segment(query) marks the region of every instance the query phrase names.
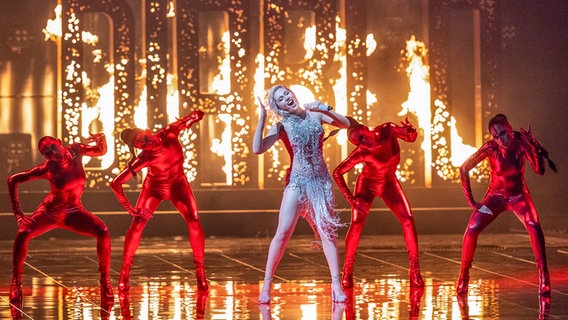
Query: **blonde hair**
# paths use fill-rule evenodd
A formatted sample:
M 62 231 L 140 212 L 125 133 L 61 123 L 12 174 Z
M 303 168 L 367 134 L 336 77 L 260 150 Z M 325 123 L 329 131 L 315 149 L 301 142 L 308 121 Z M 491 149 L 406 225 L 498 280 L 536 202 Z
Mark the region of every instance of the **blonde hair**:
M 289 88 L 283 85 L 275 85 L 269 90 L 268 95 L 268 103 L 271 110 L 274 114 L 280 117 L 282 117 L 289 113 L 285 111 L 279 108 L 278 108 L 275 96 L 275 92 L 279 89 L 285 89 L 290 90 Z

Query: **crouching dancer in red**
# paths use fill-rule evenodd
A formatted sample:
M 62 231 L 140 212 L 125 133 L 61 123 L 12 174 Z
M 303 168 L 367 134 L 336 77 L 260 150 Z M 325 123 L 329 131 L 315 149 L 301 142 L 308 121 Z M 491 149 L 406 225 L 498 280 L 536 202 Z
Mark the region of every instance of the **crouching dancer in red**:
M 463 238 L 462 253 L 462 265 L 457 287 L 457 294 L 464 294 L 468 292 L 469 273 L 477 243 L 477 239 L 482 230 L 497 218 L 501 212 L 508 210 L 513 211 L 525 227 L 529 234 L 540 278 L 539 290 L 541 295 L 546 296 L 550 294 L 550 283 L 546 257 L 544 236 L 534 204 L 524 180 L 524 172 L 525 160 L 529 161 L 530 165 L 537 174 L 543 175 L 545 170 L 544 159 L 549 157 L 547 151 L 541 147 L 530 131 L 526 131 L 521 128 L 520 132 L 513 131 L 505 115 L 497 114 L 488 122 L 489 131 L 493 139 L 489 140 L 477 151 L 463 163 L 460 170 L 463 190 L 469 206 L 474 209 Z M 471 188 L 469 172 L 487 157 L 491 172 L 488 190 L 480 203 L 475 200 Z M 548 160 L 551 168 L 556 172 L 556 167 L 552 161 Z
M 350 142 L 357 146 L 349 156 L 337 166 L 333 173 L 334 178 L 341 192 L 352 207 L 351 223 L 345 241 L 346 251 L 343 272 L 342 283 L 345 288 L 353 288 L 353 268 L 356 251 L 360 240 L 360 236 L 371 206 L 375 197 L 380 197 L 389 208 L 396 216 L 402 225 L 405 243 L 408 251 L 410 266 L 409 274 L 411 287 L 423 287 L 424 283 L 420 274 L 418 251 L 417 234 L 410 206 L 406 197 L 396 176 L 396 170 L 400 160 L 400 150 L 398 139 L 410 142 L 416 141 L 417 135 L 416 130 L 407 119 L 399 126 L 394 123 L 390 122 L 379 125 L 372 130 L 350 119 L 352 123 L 348 130 L 348 138 Z M 364 163 L 364 167 L 360 176 L 358 177 L 354 195 L 350 190 L 343 176 L 359 163 Z
M 84 235 L 95 237 L 97 241 L 97 250 L 99 262 L 101 299 L 106 301 L 114 299 L 112 288 L 109 275 L 110 267 L 111 241 L 108 229 L 104 222 L 83 207 L 81 199 L 85 186 L 86 178 L 82 162 L 83 156 L 100 156 L 105 154 L 107 150 L 106 140 L 103 133 L 91 135 L 89 139 L 96 143 L 92 145 L 76 143 L 64 148 L 60 140 L 49 136 L 42 137 L 38 143 L 39 152 L 46 158 L 45 162 L 27 171 L 14 174 L 8 180 L 8 187 L 12 208 L 17 220 L 19 227 L 14 243 L 13 254 L 13 270 L 10 294 L 10 301 L 22 301 L 22 283 L 23 265 L 28 252 L 28 245 L 30 240 L 56 228 L 62 228 Z M 36 179 L 47 179 L 50 184 L 50 191 L 36 210 L 31 216 L 26 216 L 22 211 L 19 200 L 17 184 Z
M 183 169 L 184 157 L 182 147 L 178 139 L 178 135 L 181 131 L 189 128 L 203 117 L 203 111 L 197 110 L 187 116 L 172 123 L 154 134 L 149 130 L 137 129 L 125 129 L 121 134 L 122 141 L 127 144 L 134 156 L 134 148 L 143 150 L 130 161 L 127 168 L 120 172 L 110 184 L 119 202 L 133 218 L 132 223 L 126 234 L 124 247 L 123 260 L 119 281 L 119 290 L 124 292 L 129 290 L 129 276 L 135 253 L 140 243 L 143 230 L 157 208 L 161 201 L 169 199 L 182 215 L 188 226 L 190 244 L 192 248 L 196 270 L 197 285 L 200 290 L 208 290 L 208 285 L 205 278 L 204 261 L 204 232 L 199 220 L 197 203 Z M 138 172 L 145 167 L 149 168 L 143 184 L 142 189 L 135 207 L 133 207 L 124 192 L 122 185 L 132 177 L 136 177 Z

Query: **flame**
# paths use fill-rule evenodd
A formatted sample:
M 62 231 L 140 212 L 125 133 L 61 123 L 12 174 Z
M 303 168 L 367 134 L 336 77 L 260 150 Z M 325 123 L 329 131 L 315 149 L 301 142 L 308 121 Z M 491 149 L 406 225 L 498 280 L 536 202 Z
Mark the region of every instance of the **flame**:
M 219 66 L 219 73 L 214 77 L 212 81 L 211 86 L 216 94 L 221 95 L 225 95 L 230 93 L 231 86 L 231 82 L 230 51 L 230 36 L 229 31 L 225 31 L 222 37 L 222 41 L 224 52 L 224 56 L 220 60 L 221 62 Z
M 306 51 L 304 58 L 307 59 L 311 59 L 316 49 L 316 26 L 311 26 L 306 28 L 305 32 L 304 43 L 304 47 Z
M 42 31 L 45 37 L 44 40 L 47 41 L 49 40 L 54 41 L 62 37 L 62 20 L 61 16 L 62 8 L 61 4 L 58 4 L 54 10 L 55 14 L 55 19 L 48 19 L 46 26 Z M 91 34 L 93 33 L 83 31 L 81 34 L 81 39 L 83 43 L 88 44 L 94 46 L 98 43 L 98 36 Z M 75 14 L 76 13 L 71 13 L 71 17 L 67 24 L 74 25 L 79 25 L 79 21 Z M 73 27 L 69 29 L 74 29 L 77 27 Z
M 216 121 L 221 121 L 225 124 L 225 128 L 222 134 L 222 139 L 214 138 L 210 150 L 219 156 L 223 156 L 225 163 L 222 168 L 226 175 L 226 185 L 232 185 L 232 144 L 231 139 L 232 133 L 231 126 L 232 118 L 230 114 L 218 114 Z
M 333 86 L 333 89 L 335 97 L 334 107 L 337 112 L 343 114 L 347 114 L 348 105 L 347 98 L 347 58 L 345 51 L 347 37 L 345 29 L 340 27 L 340 18 L 336 16 L 335 37 L 336 40 L 334 44 L 335 51 L 334 62 L 340 65 L 338 72 L 340 76 L 335 82 Z M 341 130 L 337 136 L 336 140 L 341 146 L 341 157 L 344 158 L 347 156 L 347 137 L 346 130 Z
M 367 49 L 366 54 L 368 56 L 369 56 L 376 50 L 377 44 L 376 39 L 375 41 L 374 36 L 371 32 L 370 34 L 368 34 L 365 41 Z
M 134 115 L 133 115 L 135 126 L 139 128 L 148 128 L 147 109 L 148 109 L 147 104 L 147 88 L 148 87 L 144 86 L 140 94 L 139 98 L 139 102 L 134 108 Z
M 430 95 L 429 68 L 424 62 L 427 52 L 427 50 L 424 43 L 416 40 L 414 34 L 406 44 L 405 58 L 408 64 L 405 70 L 409 81 L 410 90 L 406 101 L 401 104 L 402 109 L 397 115 L 404 116 L 410 113 L 415 115 L 418 119 L 418 127 L 422 129 L 424 139 L 420 147 L 424 152 L 424 170 L 425 186 L 430 187 L 432 183 L 431 172 L 432 155 L 431 148 L 431 122 Z
M 229 114 L 217 114 L 216 122 L 220 120 L 226 124 L 220 139 L 218 138 L 213 138 L 210 150 L 219 156 L 223 157 L 225 162 L 221 169 L 226 174 L 226 184 L 230 186 L 233 184 L 233 173 L 232 166 L 233 156 L 232 139 L 232 116 Z M 231 76 L 230 53 L 230 35 L 229 31 L 224 31 L 222 37 L 223 53 L 224 57 L 219 57 L 220 63 L 219 68 L 219 72 L 213 79 L 211 85 L 215 93 L 222 96 L 230 93 L 231 87 Z
M 89 136 L 90 130 L 89 126 L 95 121 L 99 121 L 106 136 L 108 150 L 115 150 L 115 140 L 112 139 L 114 131 L 114 86 L 113 65 L 107 66 L 107 71 L 110 77 L 108 82 L 99 88 L 97 90 L 100 97 L 95 105 L 91 107 L 84 103 L 82 105 L 82 109 L 81 113 L 82 117 L 81 130 L 83 139 Z M 101 169 L 108 169 L 114 162 L 115 152 L 108 152 L 101 157 Z M 83 157 L 83 163 L 86 164 L 92 160 L 90 157 Z M 87 84 L 88 82 L 83 81 Z
M 423 62 L 427 54 L 427 50 L 423 42 L 417 41 L 413 35 L 407 43 L 405 57 L 408 64 L 406 71 L 409 79 L 410 89 L 408 100 L 401 105 L 403 109 L 398 115 L 404 115 L 411 113 L 418 117 L 418 125 L 422 130 L 424 138 L 420 148 L 424 151 L 425 185 L 430 187 L 432 182 L 432 167 L 434 167 L 437 175 L 445 180 L 459 181 L 459 168 L 467 158 L 476 151 L 475 147 L 465 144 L 459 134 L 456 120 L 448 112 L 444 103 L 438 99 L 434 102 L 435 110 L 432 116 L 430 101 L 429 67 Z M 471 175 L 481 179 L 487 169 L 485 164 L 473 169 Z M 443 134 L 448 126 L 450 130 L 450 145 Z M 439 152 L 434 160 L 432 152 L 433 148 Z
M 81 103 L 81 137 L 86 138 L 89 136 L 90 130 L 89 126 L 95 121 L 99 121 L 106 136 L 112 138 L 114 130 L 114 89 L 113 66 L 109 64 L 106 68 L 109 75 L 109 81 L 105 84 L 96 90 L 99 97 L 100 97 L 94 106 L 88 106 L 85 102 Z M 57 5 L 54 10 L 55 15 L 55 19 L 48 19 L 46 27 L 42 30 L 45 36 L 45 41 L 55 41 L 62 37 L 62 20 L 61 15 L 62 9 L 62 5 Z M 65 70 L 65 76 L 67 80 L 72 80 L 78 77 L 78 70 L 79 62 L 72 60 Z M 86 44 L 96 46 L 98 42 L 98 36 L 84 30 L 81 34 L 81 41 Z M 108 152 L 104 156 L 100 157 L 101 161 L 101 168 L 106 169 L 110 167 L 114 161 L 114 152 Z M 79 113 L 74 113 L 73 110 L 65 110 L 67 122 L 66 120 L 67 125 L 78 123 Z M 88 93 L 90 90 L 89 86 L 91 82 L 87 74 L 82 72 L 81 77 L 83 85 Z M 100 63 L 102 55 L 102 51 L 96 48 L 92 51 L 95 63 Z M 68 24 L 78 26 L 79 21 L 73 12 Z M 114 150 L 114 139 L 107 138 L 108 150 Z M 83 157 L 84 165 L 92 161 L 91 157 Z M 69 128 L 74 135 L 78 134 L 77 129 Z M 76 143 L 77 138 L 69 140 Z M 71 36 L 66 34 L 67 37 Z
M 176 77 L 172 74 L 167 74 L 167 108 L 168 122 L 172 122 L 180 117 L 179 110 L 179 93 L 177 88 L 177 84 Z
M 456 119 L 452 116 L 450 122 L 451 150 L 451 162 L 454 167 L 460 167 L 465 161 L 470 156 L 478 150 L 474 147 L 463 143 L 463 140 L 459 134 L 456 123 Z
M 459 181 L 460 177 L 459 168 L 468 157 L 476 151 L 475 147 L 463 144 L 462 139 L 459 135 L 455 118 L 450 115 L 446 108 L 445 104 L 441 101 L 437 99 L 434 103 L 436 108 L 432 126 L 432 135 L 434 143 L 434 148 L 438 150 L 438 155 L 434 163 L 438 175 L 445 180 L 455 181 Z M 489 169 L 487 161 L 485 161 L 470 171 L 471 178 L 480 181 L 489 177 Z M 445 131 L 447 126 L 450 128 L 450 146 L 444 136 L 442 135 Z
M 42 30 L 45 36 L 44 40 L 47 41 L 49 40 L 54 41 L 61 37 L 62 33 L 61 25 L 62 27 L 61 19 L 61 15 L 62 7 L 59 3 L 54 10 L 55 14 L 55 19 L 48 19 L 46 26 L 46 27 Z
M 167 7 L 168 11 L 166 15 L 167 18 L 171 18 L 175 17 L 175 1 L 169 1 Z

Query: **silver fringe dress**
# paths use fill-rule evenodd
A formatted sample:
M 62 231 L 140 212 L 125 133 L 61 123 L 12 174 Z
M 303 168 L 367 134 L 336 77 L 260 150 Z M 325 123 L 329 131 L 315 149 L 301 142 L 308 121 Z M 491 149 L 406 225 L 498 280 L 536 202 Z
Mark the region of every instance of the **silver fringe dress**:
M 294 154 L 293 159 L 294 163 L 291 167 L 289 182 L 286 188 L 293 188 L 300 192 L 299 199 L 301 214 L 310 224 L 318 239 L 327 239 L 334 242 L 337 236 L 337 228 L 342 226 L 334 207 L 334 199 L 332 189 L 332 179 L 323 157 L 322 151 L 324 130 L 319 122 L 307 115 L 304 119 L 293 114 L 281 119 L 285 123 L 289 123 L 291 130 L 287 132 L 288 138 Z

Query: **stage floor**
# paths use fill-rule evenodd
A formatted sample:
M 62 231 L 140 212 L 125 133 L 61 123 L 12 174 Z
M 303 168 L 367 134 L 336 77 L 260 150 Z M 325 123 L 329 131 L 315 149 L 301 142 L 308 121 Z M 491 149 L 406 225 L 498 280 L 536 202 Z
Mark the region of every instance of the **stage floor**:
M 51 239 L 45 236 L 32 240 L 23 278 L 23 304 L 19 312 L 9 304 L 8 295 L 10 281 L 12 241 L 0 241 L 0 319 L 11 319 L 13 311 L 24 319 L 128 319 L 126 309 L 131 315 L 131 319 L 502 319 L 568 319 L 568 234 L 547 235 L 547 252 L 553 292 L 550 301 L 538 300 L 538 276 L 528 236 L 523 233 L 481 234 L 471 275 L 469 295 L 463 299 L 456 298 L 455 287 L 460 268 L 461 235 L 419 235 L 421 267 L 426 286 L 422 291 L 409 288 L 407 255 L 401 235 L 377 236 L 363 236 L 355 265 L 356 286 L 349 294 L 350 300 L 345 304 L 332 304 L 329 272 L 322 252 L 312 248 L 313 237 L 294 235 L 277 271 L 271 304 L 259 306 L 257 302 L 270 238 L 206 238 L 206 267 L 210 291 L 200 295 L 197 290 L 191 252 L 187 238 L 144 238 L 136 256 L 131 275 L 131 288 L 128 301 L 120 299 L 116 288 L 120 269 L 123 238 L 113 238 L 112 270 L 116 301 L 110 306 L 101 306 L 98 285 L 97 262 L 94 239 Z M 340 255 L 345 251 L 340 239 Z

